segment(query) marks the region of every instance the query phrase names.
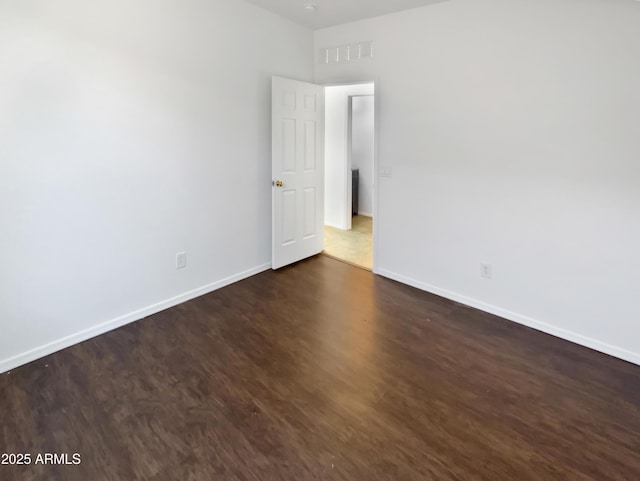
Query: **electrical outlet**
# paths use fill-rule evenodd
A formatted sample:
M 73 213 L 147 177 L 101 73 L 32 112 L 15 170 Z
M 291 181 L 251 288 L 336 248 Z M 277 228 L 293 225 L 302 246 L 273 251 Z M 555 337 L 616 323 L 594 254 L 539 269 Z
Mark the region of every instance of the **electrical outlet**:
M 186 268 L 187 262 L 187 256 L 186 252 L 180 252 L 176 254 L 176 269 L 181 269 Z
M 481 277 L 489 279 L 493 278 L 492 277 L 492 268 L 491 264 L 484 263 L 480 263 L 480 271 Z

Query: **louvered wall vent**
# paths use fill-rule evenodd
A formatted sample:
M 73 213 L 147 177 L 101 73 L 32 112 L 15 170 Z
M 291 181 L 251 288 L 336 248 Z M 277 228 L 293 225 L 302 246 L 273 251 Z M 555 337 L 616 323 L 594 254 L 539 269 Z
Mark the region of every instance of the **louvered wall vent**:
M 319 50 L 319 63 L 324 64 L 346 63 L 368 59 L 372 59 L 374 55 L 373 41 L 366 41 L 342 46 L 323 48 Z

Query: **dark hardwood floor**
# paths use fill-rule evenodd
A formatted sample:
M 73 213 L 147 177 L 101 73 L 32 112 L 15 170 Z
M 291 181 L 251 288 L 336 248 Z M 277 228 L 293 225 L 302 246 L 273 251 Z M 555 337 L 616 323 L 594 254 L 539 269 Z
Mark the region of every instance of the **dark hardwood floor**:
M 7 453 L 79 453 L 82 464 L 67 466 L 0 466 L 1 481 L 45 480 L 86 481 L 115 480 L 371 481 L 384 480 L 589 481 L 640 480 L 640 367 L 598 353 L 371 274 L 322 255 L 278 272 L 267 272 L 68 349 L 0 376 L 0 451 Z

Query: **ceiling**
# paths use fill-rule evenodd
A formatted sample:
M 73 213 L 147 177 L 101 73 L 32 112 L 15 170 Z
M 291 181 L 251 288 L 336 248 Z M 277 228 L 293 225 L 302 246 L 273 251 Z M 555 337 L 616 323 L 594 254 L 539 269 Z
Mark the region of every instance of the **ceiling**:
M 295 22 L 314 29 L 318 29 L 404 10 L 441 2 L 447 0 L 246 0 L 251 3 L 287 18 Z M 317 11 L 312 13 L 304 9 L 305 4 L 312 4 L 317 5 Z

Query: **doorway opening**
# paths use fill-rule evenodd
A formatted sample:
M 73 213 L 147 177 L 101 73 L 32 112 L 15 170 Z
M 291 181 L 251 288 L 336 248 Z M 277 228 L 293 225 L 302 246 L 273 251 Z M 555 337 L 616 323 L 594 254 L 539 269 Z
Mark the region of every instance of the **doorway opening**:
M 375 83 L 360 83 L 325 87 L 325 158 L 324 198 L 325 204 L 324 231 L 325 237 L 324 254 L 372 271 L 373 265 L 373 244 L 375 161 Z

